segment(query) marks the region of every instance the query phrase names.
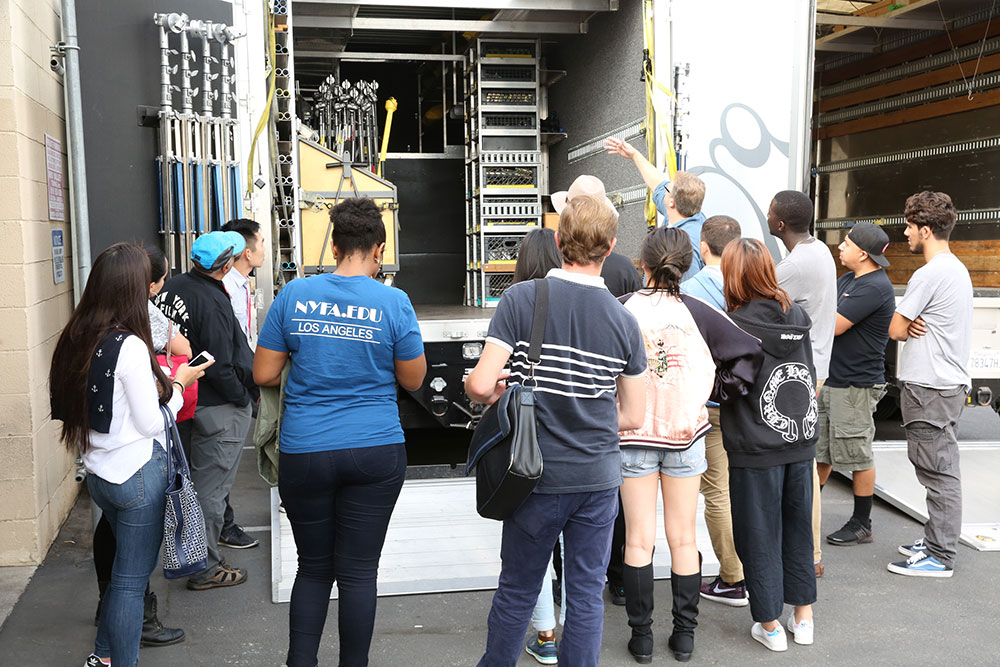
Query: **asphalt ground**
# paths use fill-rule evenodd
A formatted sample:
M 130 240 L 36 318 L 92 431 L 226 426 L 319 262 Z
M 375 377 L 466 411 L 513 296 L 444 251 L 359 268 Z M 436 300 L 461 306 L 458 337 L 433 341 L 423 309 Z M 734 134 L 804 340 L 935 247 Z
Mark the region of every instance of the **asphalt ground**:
M 877 499 L 873 508 L 874 544 L 824 548 L 825 575 L 818 583 L 815 645 L 806 647 L 790 643 L 787 653 L 771 653 L 750 638 L 751 617 L 748 608 L 735 609 L 702 600 L 692 664 L 897 665 L 1000 665 L 1000 552 L 977 552 L 961 545 L 953 579 L 908 578 L 886 572 L 886 563 L 902 559 L 895 547 L 921 536 L 921 525 Z M 166 581 L 158 569 L 150 583 L 158 595 L 161 620 L 187 630 L 186 642 L 169 647 L 141 649 L 142 667 L 250 665 L 282 665 L 287 645 L 287 604 L 271 604 L 269 531 L 255 531 L 262 545 L 247 551 L 224 550 L 230 563 L 249 569 L 249 580 L 241 586 L 200 592 L 187 591 L 183 581 Z M 92 521 L 89 498 L 83 493 L 59 535 L 0 631 L 0 666 L 80 666 L 93 647 L 97 587 L 90 552 Z M 370 665 L 412 667 L 475 664 L 483 650 L 492 591 L 380 598 Z M 238 521 L 245 526 L 270 526 L 267 486 L 256 474 L 252 452 L 246 451 L 232 497 Z M 635 665 L 625 648 L 629 634 L 624 609 L 606 604 L 601 665 Z M 835 475 L 823 492 L 824 532 L 834 531 L 851 515 L 852 499 L 848 482 Z M 654 614 L 655 664 L 674 663 L 665 645 L 670 625 L 670 592 L 668 582 L 657 582 Z M 960 430 L 963 440 L 996 440 L 1000 434 L 1000 421 L 994 413 L 979 409 L 967 411 Z M 320 665 L 337 664 L 337 605 L 332 603 L 320 656 Z M 897 438 L 898 423 L 880 423 L 880 438 Z M 518 665 L 538 664 L 525 654 Z

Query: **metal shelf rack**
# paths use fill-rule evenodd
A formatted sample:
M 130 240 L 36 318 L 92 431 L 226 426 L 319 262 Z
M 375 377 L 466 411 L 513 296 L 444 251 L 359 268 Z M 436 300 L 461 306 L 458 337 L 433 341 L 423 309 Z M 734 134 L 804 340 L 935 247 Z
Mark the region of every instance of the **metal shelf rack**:
M 513 271 L 521 241 L 526 233 L 543 225 L 541 197 L 543 176 L 539 107 L 541 96 L 540 41 L 482 38 L 473 43 L 467 54 L 465 77 L 467 278 L 466 283 L 466 305 L 495 308 L 504 290 L 513 282 Z
M 298 173 L 296 99 L 291 12 L 293 3 L 284 0 L 273 0 L 272 9 L 276 24 L 275 39 L 275 62 L 269 64 L 275 71 L 275 90 L 269 127 L 273 140 L 270 144 L 271 150 L 274 232 L 274 244 L 275 294 L 287 281 L 303 276 L 299 206 Z

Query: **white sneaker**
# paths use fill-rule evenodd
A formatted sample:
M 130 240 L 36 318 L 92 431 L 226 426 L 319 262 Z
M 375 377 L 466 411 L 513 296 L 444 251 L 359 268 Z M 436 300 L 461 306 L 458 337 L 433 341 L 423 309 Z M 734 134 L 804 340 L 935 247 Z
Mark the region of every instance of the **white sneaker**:
M 793 611 L 788 618 L 787 627 L 789 631 L 793 636 L 795 643 L 802 645 L 812 645 L 814 640 L 814 624 L 813 620 L 806 620 L 796 623 L 795 616 Z
M 764 629 L 761 623 L 755 623 L 752 628 L 751 634 L 752 638 L 759 642 L 771 651 L 780 652 L 787 650 L 787 637 L 782 627 L 779 623 L 774 631 L 770 633 Z

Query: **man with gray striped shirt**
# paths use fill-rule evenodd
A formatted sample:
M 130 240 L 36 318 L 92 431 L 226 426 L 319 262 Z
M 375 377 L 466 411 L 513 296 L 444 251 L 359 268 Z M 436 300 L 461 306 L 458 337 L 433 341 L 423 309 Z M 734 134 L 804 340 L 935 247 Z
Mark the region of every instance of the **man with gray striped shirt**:
M 582 195 L 570 199 L 561 213 L 557 239 L 564 265 L 548 274 L 550 297 L 540 364 L 534 369 L 538 439 L 543 459 L 543 474 L 534 492 L 504 525 L 501 552 L 502 572 L 489 617 L 487 647 L 480 666 L 516 664 L 530 616 L 559 533 L 563 532 L 565 543 L 564 575 L 570 599 L 559 654 L 560 662 L 582 667 L 598 664 L 603 622 L 603 590 L 621 477 L 618 430 L 638 427 L 644 419 L 646 354 L 639 325 L 606 288 L 600 275 L 603 262 L 616 243 L 617 213 L 606 197 Z M 471 399 L 490 404 L 505 390 L 506 364 L 510 360 L 510 382 L 523 383 L 530 373 L 526 357 L 534 307 L 535 286 L 530 280 L 507 289 L 491 322 L 482 356 L 465 384 Z

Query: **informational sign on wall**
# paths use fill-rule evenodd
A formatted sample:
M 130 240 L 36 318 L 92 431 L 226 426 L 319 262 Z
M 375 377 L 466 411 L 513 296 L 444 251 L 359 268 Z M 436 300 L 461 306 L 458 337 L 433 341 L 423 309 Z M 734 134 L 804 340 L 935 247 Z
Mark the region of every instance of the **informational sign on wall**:
M 52 242 L 52 253 L 53 273 L 54 283 L 58 284 L 65 281 L 65 259 L 63 230 L 51 230 Z
M 48 205 L 48 218 L 52 221 L 65 221 L 65 210 L 63 188 L 63 167 L 61 142 L 46 133 L 45 141 Z

